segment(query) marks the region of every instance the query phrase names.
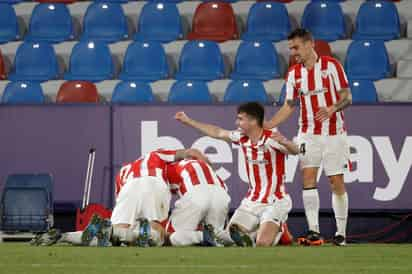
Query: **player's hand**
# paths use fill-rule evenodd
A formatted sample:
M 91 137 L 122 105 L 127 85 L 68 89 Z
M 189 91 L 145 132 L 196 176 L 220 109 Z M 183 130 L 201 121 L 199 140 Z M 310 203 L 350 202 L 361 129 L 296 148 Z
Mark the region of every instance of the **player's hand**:
M 183 123 L 187 123 L 189 121 L 189 117 L 184 113 L 186 112 L 177 112 L 175 115 L 175 119 Z
M 276 141 L 281 144 L 286 142 L 287 140 L 288 139 L 284 136 L 278 131 L 272 133 L 271 138 L 272 139 Z
M 186 152 L 186 157 L 204 161 L 210 165 L 211 163 L 207 157 L 202 153 L 199 150 L 195 149 L 187 149 Z
M 335 111 L 334 106 L 329 106 L 331 107 L 321 107 L 317 113 L 316 112 L 315 119 L 318 121 L 322 122 L 328 119 L 332 116 Z

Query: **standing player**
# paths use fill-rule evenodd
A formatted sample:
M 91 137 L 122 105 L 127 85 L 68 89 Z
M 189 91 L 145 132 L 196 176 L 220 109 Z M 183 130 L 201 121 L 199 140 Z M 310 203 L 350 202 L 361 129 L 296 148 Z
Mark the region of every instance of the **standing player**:
M 206 246 L 216 246 L 215 233 L 218 235 L 223 231 L 229 207 L 230 197 L 227 192 L 226 184 L 218 177 L 210 165 L 203 160 L 187 159 L 167 165 L 167 175 L 172 193 L 176 193 L 179 197 L 171 214 L 167 229 L 170 234 L 169 238 L 172 245 L 177 246 L 185 246 L 199 244 Z M 198 230 L 199 225 L 203 225 L 203 231 Z
M 346 134 L 343 111 L 351 102 L 351 93 L 348 87 L 348 82 L 344 71 L 340 63 L 335 58 L 324 56 L 318 56 L 314 49 L 314 41 L 311 33 L 303 29 L 297 29 L 288 36 L 288 44 L 291 55 L 297 59 L 298 64 L 289 69 L 286 79 L 286 96 L 285 103 L 281 108 L 264 127 L 271 128 L 276 127 L 287 119 L 294 111 L 299 100 L 300 106 L 300 115 L 298 141 L 300 148 L 300 161 L 303 172 L 303 201 L 309 230 L 306 236 L 300 239 L 303 244 L 310 245 L 318 245 L 323 243 L 319 229 L 319 209 L 320 205 L 316 182 L 319 167 L 322 163 L 331 185 L 332 193 L 332 206 L 335 214 L 337 229 L 333 242 L 337 245 L 345 245 L 346 229 L 348 210 L 348 197 L 345 189 L 343 177 L 344 170 L 349 167 L 349 147 Z
M 251 102 L 243 104 L 238 107 L 236 123 L 238 130 L 234 131 L 229 131 L 216 126 L 199 122 L 190 118 L 183 112 L 178 112 L 175 117 L 179 121 L 194 128 L 211 137 L 220 139 L 240 145 L 245 157 L 245 162 L 249 183 L 249 189 L 239 208 L 235 212 L 229 223 L 230 238 L 226 237 L 228 241 L 232 240 L 239 246 L 251 246 L 253 234 L 256 234 L 256 246 L 269 246 L 276 244 L 281 235 L 282 224 L 286 222 L 288 214 L 292 206 L 292 202 L 289 195 L 285 193 L 283 182 L 285 171 L 285 153 L 298 154 L 298 147 L 278 133 L 263 129 L 264 107 L 258 103 Z

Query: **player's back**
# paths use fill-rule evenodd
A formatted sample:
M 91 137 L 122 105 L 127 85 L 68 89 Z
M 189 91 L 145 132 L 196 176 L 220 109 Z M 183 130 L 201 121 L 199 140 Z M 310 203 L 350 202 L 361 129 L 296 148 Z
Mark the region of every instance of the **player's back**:
M 176 192 L 180 196 L 182 196 L 194 189 L 198 186 L 203 185 L 208 185 L 215 186 L 226 191 L 227 187 L 221 178 L 220 179 L 209 164 L 202 160 L 192 159 L 187 159 L 172 163 L 167 165 L 167 178 L 169 182 L 172 192 Z

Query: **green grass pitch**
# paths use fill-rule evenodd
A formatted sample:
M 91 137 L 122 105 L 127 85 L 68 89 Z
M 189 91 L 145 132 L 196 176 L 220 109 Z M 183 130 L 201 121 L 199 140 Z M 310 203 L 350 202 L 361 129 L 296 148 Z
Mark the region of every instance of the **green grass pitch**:
M 351 245 L 344 247 L 325 246 L 319 247 L 300 247 L 296 246 L 288 247 L 262 248 L 203 248 L 199 247 L 183 248 L 149 248 L 145 249 L 132 247 L 105 248 L 60 246 L 46 247 L 32 247 L 25 243 L 5 243 L 0 245 L 0 273 L 68 273 L 72 274 L 93 273 L 108 273 L 112 274 L 121 273 L 168 273 L 172 274 L 193 273 L 229 273 L 246 274 L 280 273 L 319 274 L 357 273 L 412 274 L 412 245 L 404 244 L 399 245 L 393 244 L 387 245 L 375 244 Z

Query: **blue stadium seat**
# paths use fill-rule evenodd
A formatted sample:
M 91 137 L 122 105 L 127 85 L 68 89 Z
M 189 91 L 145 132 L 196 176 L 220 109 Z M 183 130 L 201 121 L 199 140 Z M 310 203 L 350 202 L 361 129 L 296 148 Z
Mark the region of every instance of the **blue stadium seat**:
M 370 80 L 378 80 L 390 76 L 390 72 L 391 72 L 388 54 L 384 42 L 376 40 L 376 41 L 371 40 L 369 41 L 353 41 L 348 48 L 345 63 L 345 67 L 348 78 L 354 80 L 359 80 L 363 79 Z
M 129 0 L 94 0 L 94 2 L 109 3 L 116 3 L 125 4 L 129 2 Z
M 265 89 L 261 81 L 257 81 L 235 80 L 230 83 L 226 90 L 223 101 L 226 103 L 231 103 L 235 104 L 252 101 L 256 101 L 264 104 L 269 103 L 269 99 Z
M 1 220 L 0 230 L 7 232 L 46 232 L 53 224 L 53 182 L 52 177 L 48 174 L 14 174 L 7 177 L 2 195 L 1 202 Z
M 183 31 L 179 12 L 176 5 L 172 3 L 152 3 L 148 2 L 143 8 L 139 16 L 138 31 L 135 35 L 134 39 L 138 41 L 157 41 L 166 43 L 183 38 Z
M 10 5 L 17 4 L 25 1 L 23 0 L 0 0 L 0 3 L 3 4 L 3 3 L 8 4 L 12 4 Z
M 398 39 L 400 36 L 400 21 L 398 11 L 396 5 L 389 1 L 365 1 L 361 6 L 357 14 L 355 31 L 352 36 L 353 39 L 358 40 L 366 40 L 370 39 L 379 40 L 387 40 Z
M 181 80 L 202 80 L 207 81 L 219 79 L 224 77 L 224 61 L 219 46 L 216 42 L 208 41 L 189 41 L 184 46 L 181 52 L 179 63 L 179 70 L 175 76 L 176 79 Z
M 162 45 L 158 42 L 141 42 L 135 41 L 129 45 L 124 58 L 123 69 L 119 77 L 120 79 L 130 81 L 154 81 L 167 78 L 169 74 L 169 68 L 166 54 Z
M 303 13 L 301 25 L 305 28 L 311 31 L 313 35 L 316 40 L 324 40 L 329 42 L 344 38 L 346 33 L 345 28 L 345 21 L 343 12 L 341 7 L 339 3 L 335 2 L 316 1 L 312 1 L 307 4 L 305 8 Z
M 350 82 L 350 87 L 352 95 L 352 99 L 353 103 L 376 103 L 378 102 L 378 98 L 376 88 L 373 82 L 374 81 L 366 80 L 353 80 L 351 81 Z
M 104 41 L 110 43 L 119 41 L 128 38 L 128 28 L 127 19 L 125 15 L 121 4 L 117 3 L 110 3 L 106 2 L 102 3 L 97 2 L 91 4 L 87 9 L 83 22 L 83 33 L 82 40 Z
M 0 44 L 15 40 L 18 40 L 20 37 L 19 32 L 19 28 L 16 14 L 14 8 L 9 4 L 4 3 L 0 3 Z
M 186 80 L 184 81 L 176 81 L 172 86 L 170 90 L 168 98 L 168 102 L 172 104 L 210 104 L 214 102 L 207 85 L 205 81 L 194 81 Z
M 234 69 L 230 77 L 233 79 L 256 80 L 269 80 L 280 76 L 278 55 L 276 49 L 270 41 L 255 42 L 249 41 L 243 41 L 238 49 L 235 60 Z
M 286 39 L 291 29 L 289 17 L 285 4 L 276 2 L 259 2 L 253 4 L 249 11 L 247 23 L 247 30 L 242 36 L 242 40 L 257 41 L 267 40 L 272 41 L 278 41 Z
M 114 75 L 114 66 L 110 50 L 107 44 L 100 42 L 96 42 L 80 41 L 73 47 L 70 58 L 69 71 L 64 76 L 64 80 L 84 80 L 93 82 L 112 79 Z
M 2 104 L 41 104 L 45 102 L 45 98 L 40 83 L 36 82 L 22 82 L 9 82 L 5 88 L 2 97 Z
M 154 102 L 155 100 L 152 90 L 149 84 L 144 82 L 119 82 L 114 89 L 112 96 L 111 102 L 119 104 L 145 104 Z
M 44 81 L 58 78 L 59 70 L 58 63 L 54 48 L 50 44 L 43 42 L 38 43 L 34 42 L 23 42 L 18 48 L 15 56 L 13 69 L 9 75 L 9 79 L 13 81 L 18 81 L 22 80 L 27 81 Z
M 68 40 L 74 39 L 73 27 L 72 20 L 69 10 L 65 4 L 48 4 L 38 4 L 34 9 L 31 16 L 30 21 L 28 34 L 26 35 L 25 39 L 29 41 L 41 41 L 53 43 L 57 43 Z

